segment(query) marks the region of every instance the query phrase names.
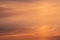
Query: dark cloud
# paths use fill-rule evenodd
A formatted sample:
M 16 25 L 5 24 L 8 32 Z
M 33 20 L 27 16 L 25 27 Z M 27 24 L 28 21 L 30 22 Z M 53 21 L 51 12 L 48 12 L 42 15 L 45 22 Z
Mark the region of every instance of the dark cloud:
M 44 37 L 38 36 L 38 37 L 35 35 L 26 35 L 22 36 L 10 36 L 12 37 L 9 36 L 5 37 L 7 36 L 1 37 L 0 36 L 0 40 L 60 40 L 60 36 L 54 36 Z
M 7 35 L 10 34 L 23 33 L 27 33 L 34 32 L 34 29 L 32 29 L 33 25 L 32 23 L 26 22 L 21 22 L 13 23 L 14 22 L 6 24 L 0 23 L 0 35 L 5 35 L 3 34 Z
M 12 10 L 12 8 L 8 8 L 0 7 L 0 19 L 2 17 L 6 17 L 14 15 L 8 11 Z
M 13 10 L 12 12 L 13 8 L 4 7 L 0 7 L 0 18 L 7 17 L 14 16 L 15 15 L 19 15 L 24 14 L 22 12 L 18 13 L 15 12 L 14 14 Z
M 7 12 L 9 13 L 0 12 L 0 18 L 7 17 L 9 17 L 14 15 L 16 15 L 11 13 Z
M 4 33 L 8 32 L 6 33 L 14 31 L 16 29 L 12 26 L 14 25 L 9 24 L 11 25 L 8 24 L 6 25 L 2 24 L 4 25 L 0 25 L 0 33 Z
M 15 1 L 26 2 L 30 2 L 41 1 L 39 0 L 0 0 L 1 1 Z
M 3 8 L 5 7 L 0 7 L 0 11 L 5 11 L 13 9 L 11 8 L 5 8 L 7 7 Z

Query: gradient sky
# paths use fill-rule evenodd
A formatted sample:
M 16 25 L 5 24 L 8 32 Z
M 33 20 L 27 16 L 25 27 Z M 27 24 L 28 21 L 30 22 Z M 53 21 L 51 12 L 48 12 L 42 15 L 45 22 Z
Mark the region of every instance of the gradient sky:
M 39 40 L 39 37 L 46 37 L 49 36 L 47 37 L 52 36 L 60 36 L 60 1 L 58 0 L 0 0 L 0 40 Z

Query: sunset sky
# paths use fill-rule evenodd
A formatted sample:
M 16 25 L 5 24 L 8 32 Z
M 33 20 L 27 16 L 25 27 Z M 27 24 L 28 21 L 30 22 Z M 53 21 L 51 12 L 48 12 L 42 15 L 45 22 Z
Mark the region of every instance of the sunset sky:
M 39 40 L 40 37 L 47 37 L 56 36 L 60 36 L 60 0 L 0 0 L 0 40 Z

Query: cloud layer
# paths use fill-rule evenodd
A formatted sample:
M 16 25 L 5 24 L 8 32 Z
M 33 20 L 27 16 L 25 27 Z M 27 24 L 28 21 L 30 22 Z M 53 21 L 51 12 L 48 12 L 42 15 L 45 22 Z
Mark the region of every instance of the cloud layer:
M 60 36 L 60 10 L 59 12 L 60 8 L 60 3 L 57 1 L 58 2 L 54 1 L 55 2 L 51 1 L 47 2 L 48 1 L 43 1 L 35 2 L 38 0 L 20 0 L 15 1 L 11 0 L 10 2 L 6 2 L 9 0 L 5 1 L 7 0 L 0 0 L 0 1 L 4 1 L 5 2 L 0 2 L 1 3 L 0 8 L 0 40 L 5 40 L 3 39 L 8 40 L 18 40 L 16 39 L 21 40 L 40 40 L 40 37 L 51 36 Z M 32 1 L 34 2 L 32 3 L 31 1 Z M 19 1 L 21 2 L 16 2 Z M 41 40 L 43 40 L 42 38 Z M 28 3 L 29 2 L 31 3 Z

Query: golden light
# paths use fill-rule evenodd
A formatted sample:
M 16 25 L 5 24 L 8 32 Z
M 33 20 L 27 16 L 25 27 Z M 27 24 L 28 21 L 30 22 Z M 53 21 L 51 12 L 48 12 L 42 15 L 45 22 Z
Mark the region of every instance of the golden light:
M 46 25 L 42 25 L 44 26 L 39 26 L 37 29 L 37 33 L 42 37 L 50 36 L 50 31 L 54 28 L 52 26 Z

